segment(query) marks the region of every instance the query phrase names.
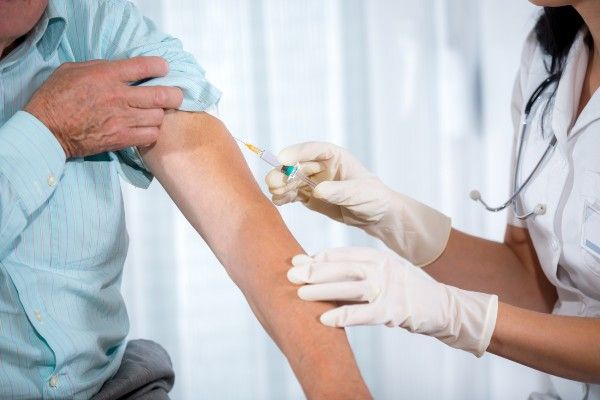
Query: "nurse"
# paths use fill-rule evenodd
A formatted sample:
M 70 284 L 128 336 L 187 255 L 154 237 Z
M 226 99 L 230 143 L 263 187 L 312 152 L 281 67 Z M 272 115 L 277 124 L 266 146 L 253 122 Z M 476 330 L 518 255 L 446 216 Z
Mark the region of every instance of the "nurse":
M 347 304 L 322 314 L 321 323 L 334 327 L 384 324 L 435 337 L 451 346 L 480 356 L 487 351 L 551 374 L 550 392 L 533 394 L 534 399 L 600 399 L 600 96 L 596 92 L 600 84 L 600 1 L 536 0 L 544 8 L 524 46 L 520 68 L 514 88 L 512 110 L 516 134 L 512 161 L 514 201 L 508 201 L 509 219 L 503 244 L 489 241 L 454 230 L 448 217 L 405 195 L 392 191 L 342 148 L 326 143 L 305 143 L 289 147 L 278 155 L 283 164 L 299 163 L 304 172 L 320 184 L 312 191 L 301 183 L 287 183 L 282 173 L 272 170 L 266 178 L 275 205 L 301 201 L 306 207 L 349 225 L 358 227 L 381 240 L 399 256 L 368 248 L 328 249 L 311 257 L 303 255 L 294 256 L 287 278 L 299 285 L 298 296 L 307 301 L 339 301 Z

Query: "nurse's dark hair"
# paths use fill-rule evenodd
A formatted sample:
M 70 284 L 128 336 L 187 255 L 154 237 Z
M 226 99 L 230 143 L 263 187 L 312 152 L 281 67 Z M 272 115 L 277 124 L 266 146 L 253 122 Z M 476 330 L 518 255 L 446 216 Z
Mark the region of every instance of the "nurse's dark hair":
M 579 13 L 571 6 L 563 6 L 561 7 L 544 7 L 543 11 L 537 20 L 535 27 L 535 31 L 538 41 L 544 50 L 550 57 L 550 62 L 546 64 L 546 68 L 549 74 L 561 72 L 564 66 L 566 58 L 578 32 L 585 23 Z
M 550 56 L 550 60 L 545 65 L 547 71 L 550 75 L 562 73 L 570 49 L 580 29 L 585 25 L 584 21 L 578 12 L 571 6 L 564 6 L 560 7 L 545 7 L 538 18 L 534 29 L 539 43 L 544 51 Z M 551 107 L 551 101 L 547 101 L 542 112 L 542 117 L 540 121 L 542 133 L 544 135 L 545 125 L 543 122 L 549 114 Z M 553 98 L 556 93 L 557 86 L 556 84 L 550 98 Z M 588 44 L 591 44 L 591 35 L 586 38 Z

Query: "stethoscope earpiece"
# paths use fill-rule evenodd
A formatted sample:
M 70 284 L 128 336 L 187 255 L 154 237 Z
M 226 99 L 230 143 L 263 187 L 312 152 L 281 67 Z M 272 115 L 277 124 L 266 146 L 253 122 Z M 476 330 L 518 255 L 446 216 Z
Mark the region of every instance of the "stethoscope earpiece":
M 543 204 L 540 204 L 536 205 L 533 211 L 533 214 L 537 215 L 541 215 L 545 214 L 546 210 L 546 206 Z

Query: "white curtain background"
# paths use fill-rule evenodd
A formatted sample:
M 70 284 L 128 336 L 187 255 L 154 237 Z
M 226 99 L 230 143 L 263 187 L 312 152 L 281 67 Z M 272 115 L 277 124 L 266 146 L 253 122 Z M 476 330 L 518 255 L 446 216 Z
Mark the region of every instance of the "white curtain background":
M 289 144 L 310 140 L 330 141 L 348 148 L 390 186 L 451 214 L 455 226 L 470 233 L 501 240 L 506 216 L 488 214 L 468 199 L 468 191 L 476 186 L 491 200 L 500 201 L 507 195 L 511 137 L 510 96 L 524 38 L 538 11 L 524 0 L 140 0 L 136 4 L 165 31 L 179 38 L 207 72 L 208 79 L 223 91 L 219 114 L 234 134 L 276 152 Z M 145 191 L 124 187 L 131 246 L 122 284 L 131 317 L 131 338 L 143 337 L 159 341 L 171 354 L 178 375 L 173 399 L 296 399 L 304 396 L 283 356 L 260 327 L 240 293 L 201 238 L 188 224 L 157 182 Z M 366 380 L 376 399 L 522 399 L 541 383 L 540 373 L 489 354 L 480 359 L 449 348 L 435 340 L 384 327 L 351 328 L 348 334 Z M 331 246 L 354 245 L 379 245 L 361 232 L 331 222 L 294 204 L 280 209 L 289 227 L 309 253 Z M 248 154 L 248 161 L 263 190 L 266 165 Z

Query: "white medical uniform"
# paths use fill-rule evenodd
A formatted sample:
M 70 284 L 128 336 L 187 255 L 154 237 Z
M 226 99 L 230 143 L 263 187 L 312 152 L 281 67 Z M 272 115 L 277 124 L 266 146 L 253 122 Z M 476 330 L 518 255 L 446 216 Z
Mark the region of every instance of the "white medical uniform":
M 600 318 L 600 93 L 595 93 L 580 115 L 576 117 L 581 92 L 588 62 L 589 51 L 584 41 L 587 31 L 581 31 L 578 35 L 569 53 L 553 102 L 546 118 L 541 117 L 549 96 L 538 101 L 531 113 L 532 117 L 525 140 L 520 172 L 519 183 L 523 182 L 539 160 L 547 146 L 553 131 L 558 140 L 556 150 L 534 177 L 530 185 L 519 198 L 518 207 L 519 213 L 530 212 L 538 204 L 546 204 L 546 213 L 523 221 L 516 219 L 511 209 L 509 213 L 509 224 L 527 228 L 531 237 L 542 268 L 550 282 L 557 287 L 558 298 L 553 314 Z M 528 36 L 523 52 L 519 74 L 516 80 L 512 103 L 513 119 L 517 133 L 524 105 L 541 82 L 549 76 L 544 64 L 551 58 L 545 55 L 533 33 Z M 548 392 L 532 394 L 530 399 L 600 399 L 600 385 L 591 385 L 550 376 Z M 511 175 L 515 166 L 515 142 Z M 545 124 L 541 130 L 541 119 Z

